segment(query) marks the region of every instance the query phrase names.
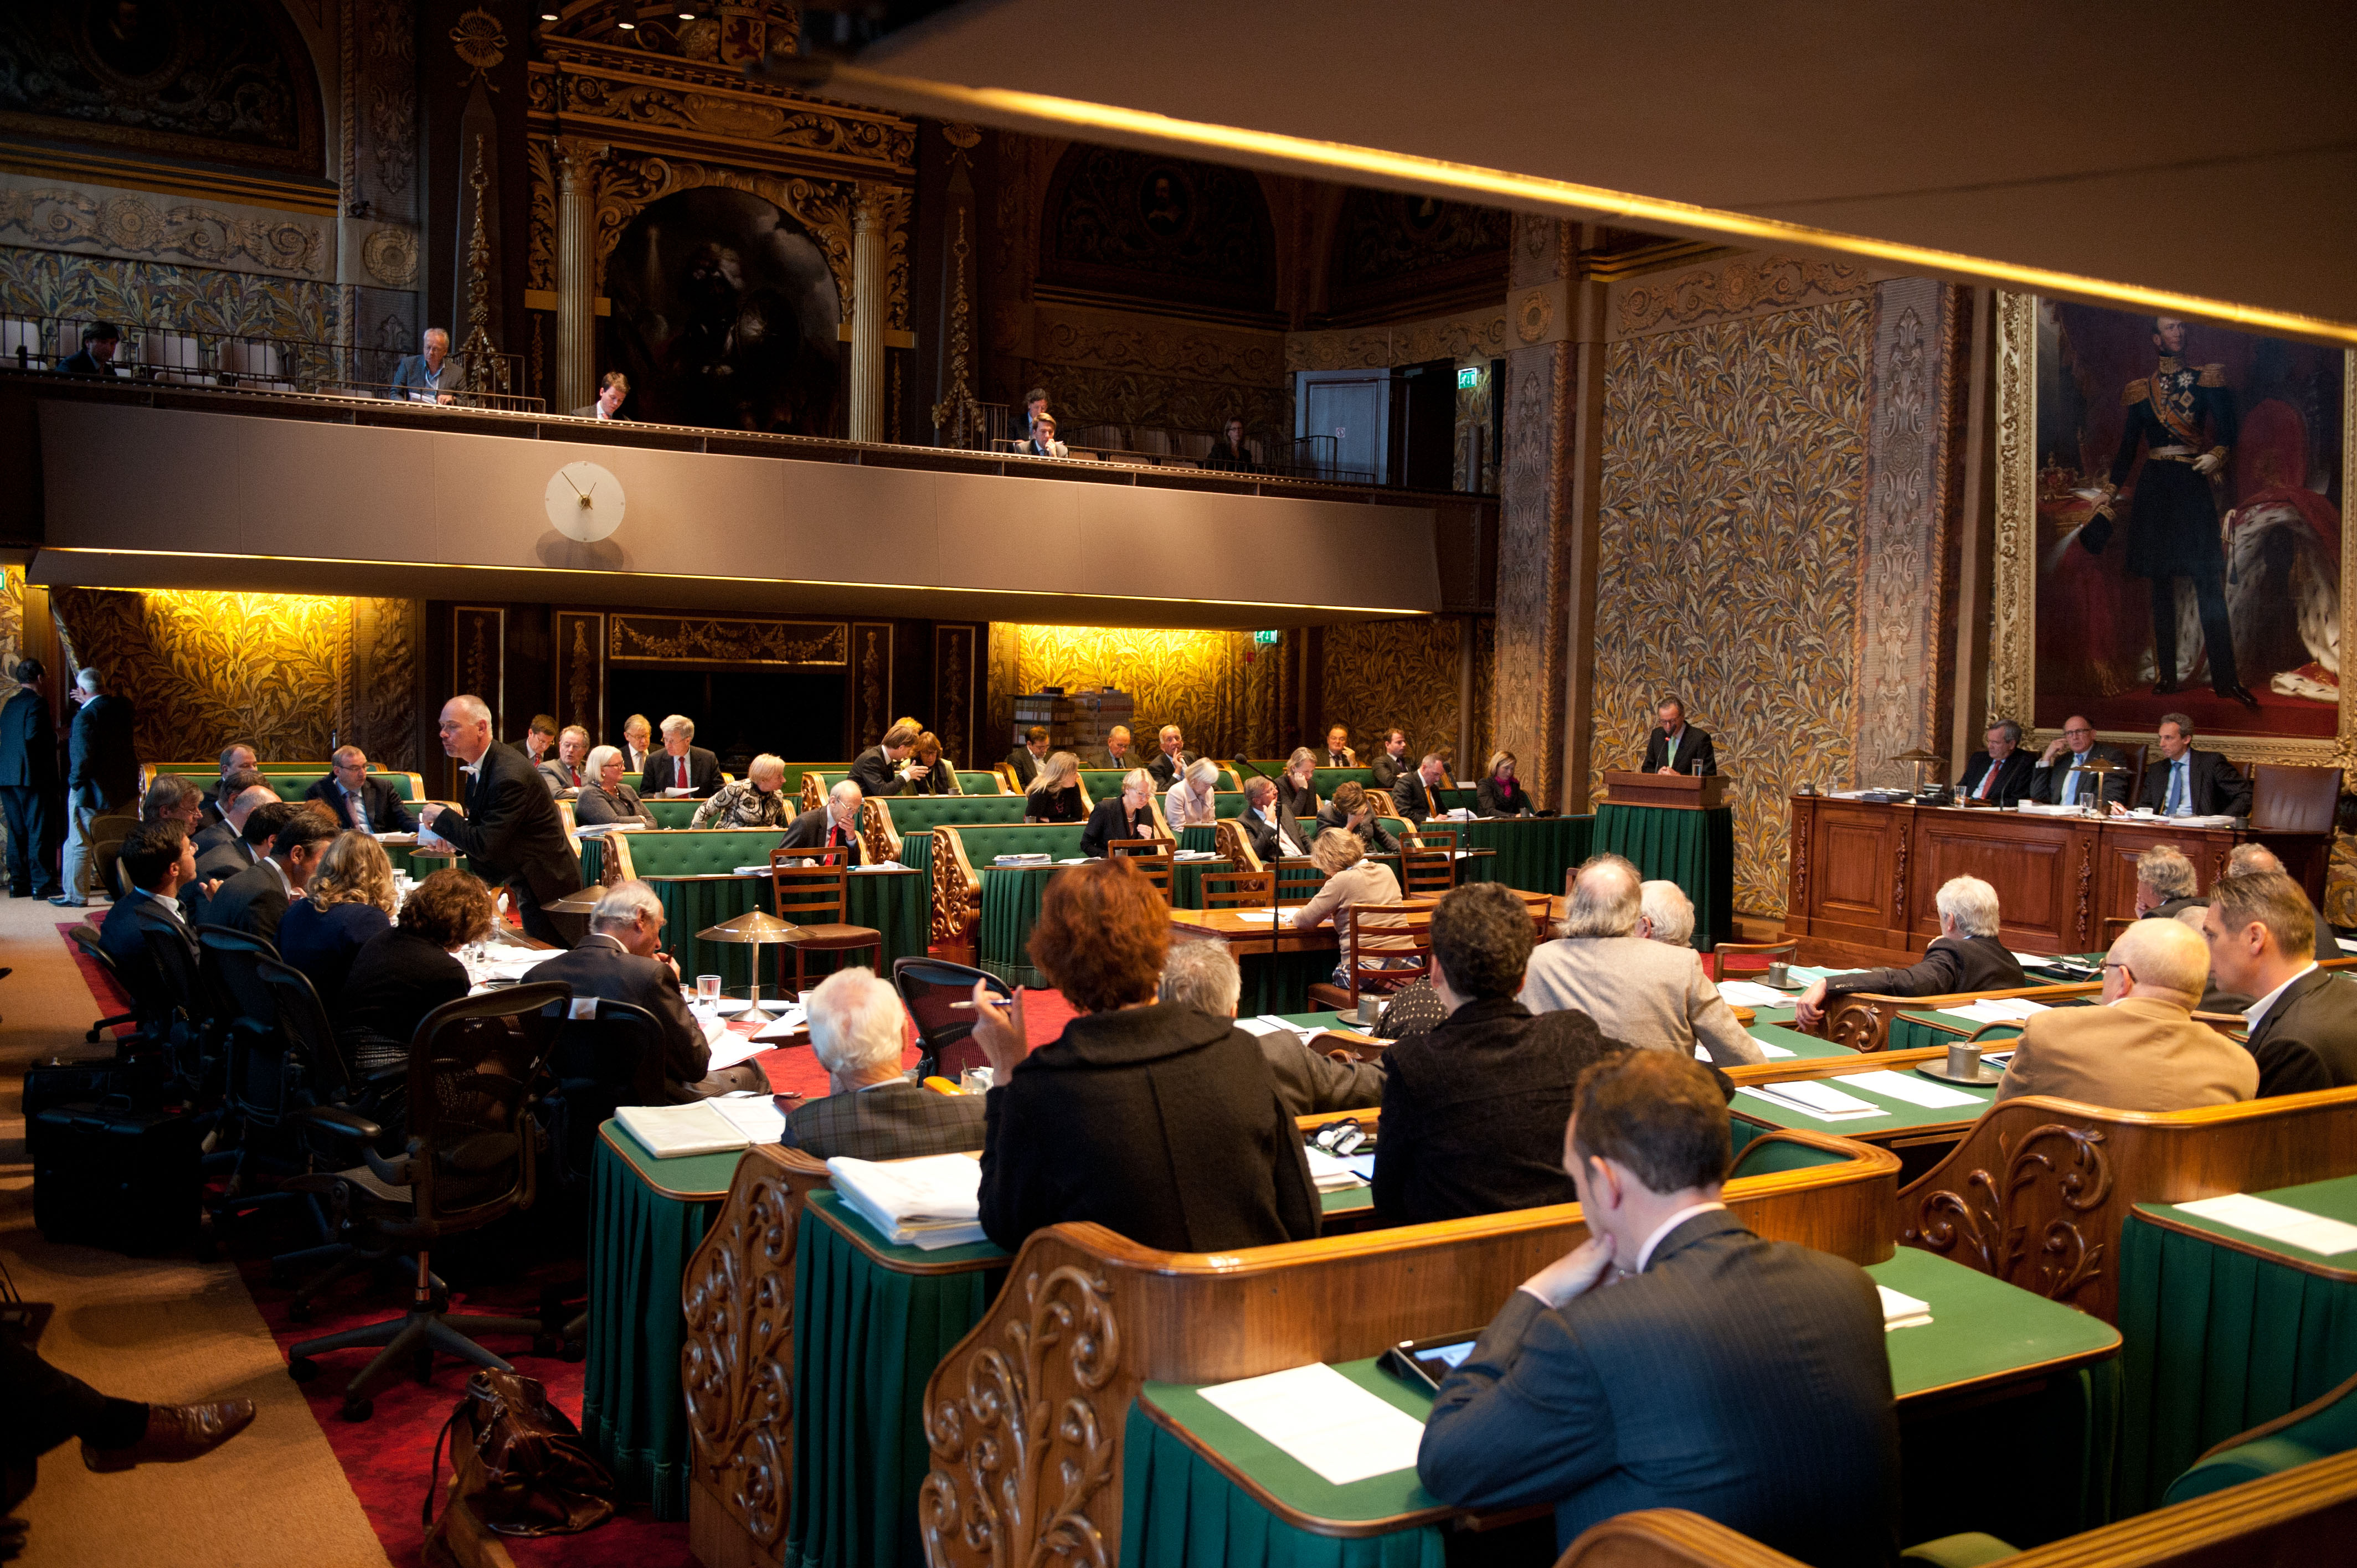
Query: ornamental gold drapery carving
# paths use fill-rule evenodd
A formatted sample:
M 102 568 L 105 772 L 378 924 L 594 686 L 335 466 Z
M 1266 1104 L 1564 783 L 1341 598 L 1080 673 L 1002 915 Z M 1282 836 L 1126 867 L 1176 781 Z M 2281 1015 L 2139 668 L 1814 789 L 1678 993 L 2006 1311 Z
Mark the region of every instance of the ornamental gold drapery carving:
M 849 629 L 845 623 L 615 613 L 608 621 L 608 659 L 619 661 L 661 661 L 685 665 L 844 666 L 849 661 Z
M 307 222 L 292 217 L 239 214 L 193 203 L 165 207 L 129 192 L 96 196 L 73 188 L 0 188 L 0 234 L 14 234 L 35 246 L 100 249 L 111 255 L 196 263 L 209 266 L 244 267 L 310 279 L 328 276 L 328 233 L 325 220 Z
M 722 167 L 692 160 L 672 159 L 615 148 L 602 164 L 596 201 L 594 258 L 599 275 L 630 220 L 652 202 L 683 190 L 712 187 L 744 191 L 772 202 L 803 227 L 824 256 L 847 317 L 853 292 L 852 182 L 809 178 Z
M 1741 314 L 1764 306 L 1788 306 L 1860 295 L 1871 285 L 1866 269 L 1831 261 L 1770 255 L 1757 258 L 1736 258 L 1721 266 L 1692 270 L 1666 282 L 1633 284 L 1620 295 L 1618 329 L 1622 334 L 1644 331 L 1666 323 L 1680 327 Z

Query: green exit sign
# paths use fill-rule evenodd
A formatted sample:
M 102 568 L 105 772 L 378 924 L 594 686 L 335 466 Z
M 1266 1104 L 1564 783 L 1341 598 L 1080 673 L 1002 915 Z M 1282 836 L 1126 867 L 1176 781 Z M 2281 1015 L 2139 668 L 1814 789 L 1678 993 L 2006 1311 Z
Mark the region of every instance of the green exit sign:
M 1466 367 L 1458 370 L 1458 373 L 1457 385 L 1459 390 L 1477 390 L 1480 383 L 1481 371 L 1477 367 Z
M 1254 632 L 1254 640 L 1256 646 L 1273 646 L 1278 643 L 1281 633 L 1275 629 L 1264 629 Z

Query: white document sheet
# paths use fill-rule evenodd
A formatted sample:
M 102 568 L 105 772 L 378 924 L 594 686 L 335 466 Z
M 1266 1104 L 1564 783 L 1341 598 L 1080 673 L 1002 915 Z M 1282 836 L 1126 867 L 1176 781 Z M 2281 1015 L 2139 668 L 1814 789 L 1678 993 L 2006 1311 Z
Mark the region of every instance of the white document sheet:
M 1753 1035 L 1751 1038 L 1764 1056 L 1770 1058 L 1788 1058 L 1796 1057 L 1796 1053 L 1792 1049 Z
M 708 1040 L 710 1071 L 717 1071 L 741 1064 L 772 1047 L 758 1041 L 750 1036 L 725 1029 L 723 1034 Z
M 752 1144 L 773 1144 L 781 1142 L 785 1118 L 771 1096 L 749 1091 L 739 1092 L 706 1101 Z
M 1414 1467 L 1424 1428 L 1419 1422 L 1321 1363 L 1200 1389 L 1202 1397 L 1337 1487 Z
M 1344 1160 L 1314 1146 L 1308 1146 L 1305 1152 L 1315 1186 L 1321 1192 L 1354 1189 L 1370 1184 L 1370 1179 L 1361 1177 L 1358 1171 Z
M 893 1242 L 931 1250 L 986 1240 L 978 1219 L 979 1162 L 960 1154 L 887 1162 L 873 1162 L 839 1155 L 827 1160 L 828 1170 L 845 1201 Z
M 2346 952 L 2357 952 L 2357 940 L 2343 937 L 2335 939 L 2341 950 Z
M 1835 1122 L 1887 1116 L 1890 1112 L 1837 1090 L 1832 1091 L 1851 1108 L 1832 1109 L 1798 1098 L 1788 1097 L 1783 1091 L 1794 1087 L 1789 1083 L 1755 1088 L 1748 1087 L 1738 1090 L 1738 1093 L 1750 1095 L 1786 1113 L 1800 1113 L 1823 1122 Z
M 1835 1081 L 1876 1092 L 1928 1109 L 1978 1107 L 1987 1103 L 1981 1097 L 1925 1079 L 1916 1074 L 1884 1069 L 1839 1077 Z
M 2018 964 L 2026 969 L 2040 967 L 2052 961 L 2055 955 L 2040 955 L 2007 950 L 2009 955 Z
M 1963 1006 L 1936 1009 L 1939 1014 L 1969 1020 L 1976 1024 L 2023 1022 L 2048 1009 L 2048 1005 L 2017 998 L 2005 999 L 1983 999 Z
M 2357 1227 L 2245 1194 L 2233 1194 L 2178 1205 L 2179 1210 L 2327 1257 L 2357 1250 Z
M 1257 923 L 1274 923 L 1281 915 L 1289 918 L 1292 911 L 1264 908 L 1250 908 L 1246 909 L 1230 909 L 1219 911 L 1247 922 Z
M 1785 993 L 1759 983 L 1744 981 L 1726 981 L 1718 983 L 1717 988 L 1721 998 L 1733 1006 L 1765 1007 L 1788 1007 L 1792 1006 L 1796 993 Z
M 857 875 L 882 872 L 897 872 L 908 869 L 903 864 L 892 859 L 869 865 L 854 865 L 848 868 L 852 875 Z
M 1929 1303 L 1878 1284 L 1884 1315 L 1886 1331 L 1930 1325 L 1932 1321 Z
M 764 1007 L 774 1015 L 773 1021 L 761 1026 L 752 1037 L 765 1047 L 780 1043 L 807 1028 L 805 1009 L 800 1003 L 789 1004 L 766 1003 Z

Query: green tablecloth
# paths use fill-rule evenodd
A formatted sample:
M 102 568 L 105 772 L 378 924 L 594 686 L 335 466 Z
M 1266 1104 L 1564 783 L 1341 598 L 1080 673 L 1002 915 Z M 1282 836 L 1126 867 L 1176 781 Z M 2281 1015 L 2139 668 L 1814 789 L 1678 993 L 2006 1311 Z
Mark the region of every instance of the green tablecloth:
M 783 1560 L 796 1568 L 917 1568 L 922 1563 L 916 1513 L 919 1490 L 931 1466 L 921 1409 L 925 1385 L 939 1363 L 984 1316 L 1004 1279 L 1007 1253 L 988 1241 L 931 1251 L 892 1245 L 829 1190 L 812 1193 L 800 1231 L 794 1292 L 792 1520 Z M 871 1248 L 929 1268 L 963 1264 L 957 1273 L 905 1273 L 881 1265 L 852 1240 L 855 1233 Z
M 2026 1547 L 2101 1522 L 2117 1397 L 2117 1333 L 2098 1320 L 1930 1253 L 1906 1249 L 1867 1271 L 1877 1282 L 1930 1303 L 1933 1322 L 1885 1336 L 1902 1426 L 1903 1539 L 1911 1541 L 1964 1528 L 1985 1529 Z M 1401 1519 L 1440 1507 L 1408 1469 L 1335 1487 L 1204 1400 L 1196 1386 L 1146 1382 L 1125 1426 L 1122 1559 L 1125 1568 L 1436 1568 L 1444 1559 L 1442 1525 L 1413 1523 L 1383 1535 L 1337 1539 L 1283 1523 L 1145 1411 L 1149 1403 L 1286 1507 L 1313 1518 L 1344 1523 Z M 1372 1359 L 1336 1364 L 1337 1372 L 1421 1420 L 1430 1399 L 1381 1371 Z M 2062 1359 L 2102 1358 L 2007 1391 L 2007 1397 L 1975 1405 L 1972 1390 L 1949 1399 L 1944 1391 Z M 2005 1473 L 2037 1482 L 2002 1487 L 1962 1483 L 2001 1455 Z
M 2357 1279 L 2329 1277 L 2357 1271 L 2357 1253 L 2324 1257 L 2186 1214 L 2176 1205 L 2139 1205 L 2124 1222 L 2120 1251 L 2120 1326 L 2126 1339 L 2123 1419 L 2115 1510 L 2119 1516 L 2158 1507 L 2169 1484 L 2207 1448 L 2319 1397 L 2357 1371 Z M 2357 1223 L 2357 1175 L 2256 1194 L 2275 1203 Z M 2156 1217 L 2201 1235 L 2151 1223 Z
M 1697 950 L 1709 951 L 1721 937 L 1734 937 L 1732 901 L 1734 847 L 1731 808 L 1698 811 L 1607 803 L 1595 815 L 1593 852 L 1620 854 L 1636 864 L 1645 878 L 1674 881 L 1692 900 L 1696 913 L 1693 944 Z M 1549 892 L 1563 891 L 1559 881 Z
M 752 977 L 752 947 L 699 940 L 694 933 L 756 908 L 775 910 L 772 885 L 768 877 L 656 877 L 647 879 L 662 903 L 667 918 L 665 942 L 678 961 L 683 977 L 719 972 L 729 989 L 744 986 Z M 846 923 L 874 928 L 884 935 L 879 972 L 888 973 L 893 959 L 926 953 L 930 929 L 930 888 L 924 876 L 908 872 L 854 872 L 847 882 Z M 760 980 L 766 991 L 776 984 L 779 948 L 763 948 Z M 835 955 L 813 954 L 805 971 L 815 975 L 830 972 Z M 877 956 L 865 950 L 852 957 L 863 963 Z
M 1064 866 L 1049 865 L 1024 866 L 976 866 L 982 884 L 977 946 L 980 967 L 1011 984 L 1035 988 L 1047 987 L 1047 981 L 1030 963 L 1027 947 L 1048 881 Z M 1175 908 L 1203 908 L 1202 875 L 1231 869 L 1225 860 L 1178 862 L 1173 866 L 1172 897 Z
M 1494 880 L 1522 890 L 1558 895 L 1565 890 L 1565 872 L 1590 855 L 1597 819 L 1591 815 L 1548 818 L 1488 819 L 1431 824 L 1457 831 L 1460 848 L 1495 850 L 1494 861 L 1478 857 L 1465 863 L 1467 869 L 1460 881 Z
M 613 1473 L 622 1502 L 650 1504 L 657 1520 L 684 1520 L 690 1482 L 689 1435 L 679 1370 L 685 1335 L 681 1296 L 685 1270 L 730 1185 L 741 1151 L 658 1161 L 617 1123 L 608 1123 L 595 1150 L 588 1258 L 590 1295 L 581 1427 L 590 1450 Z M 665 1196 L 667 1192 L 712 1194 L 696 1199 Z

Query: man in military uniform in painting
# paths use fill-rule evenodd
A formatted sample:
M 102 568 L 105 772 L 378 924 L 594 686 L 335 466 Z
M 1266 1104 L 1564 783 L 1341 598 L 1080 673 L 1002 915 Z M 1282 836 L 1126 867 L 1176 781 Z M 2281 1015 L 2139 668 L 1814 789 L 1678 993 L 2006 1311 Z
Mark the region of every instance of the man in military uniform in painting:
M 2190 579 L 2194 587 L 2214 693 L 2255 711 L 2259 703 L 2237 680 L 2232 629 L 2223 592 L 2223 545 L 2212 478 L 2222 467 L 2236 437 L 2234 403 L 2219 364 L 2190 366 L 2182 360 L 2186 324 L 2177 317 L 2157 317 L 2152 338 L 2159 357 L 2153 375 L 2129 382 L 2121 398 L 2126 410 L 2120 446 L 2093 520 L 2080 537 L 2097 554 L 2110 537 L 2118 487 L 2126 478 L 2141 443 L 2146 459 L 2130 504 L 2126 574 L 2149 578 L 2158 695 L 2179 692 L 2177 579 Z

